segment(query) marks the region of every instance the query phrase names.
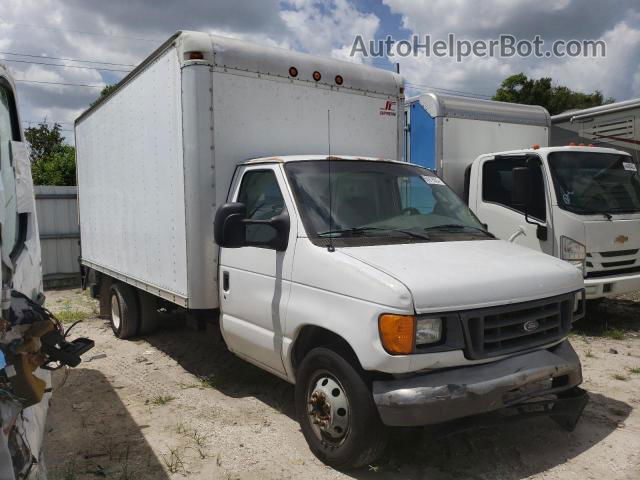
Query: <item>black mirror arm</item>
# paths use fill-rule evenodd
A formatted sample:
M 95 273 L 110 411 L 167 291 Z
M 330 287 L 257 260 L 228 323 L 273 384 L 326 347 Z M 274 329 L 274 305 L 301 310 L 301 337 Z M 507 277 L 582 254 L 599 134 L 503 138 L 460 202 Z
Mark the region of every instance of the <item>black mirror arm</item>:
M 537 227 L 536 231 L 536 235 L 538 239 L 542 241 L 546 241 L 548 237 L 548 227 L 544 224 L 530 219 L 527 209 L 525 207 L 524 214 L 525 218 L 525 222 L 529 224 L 534 225 Z

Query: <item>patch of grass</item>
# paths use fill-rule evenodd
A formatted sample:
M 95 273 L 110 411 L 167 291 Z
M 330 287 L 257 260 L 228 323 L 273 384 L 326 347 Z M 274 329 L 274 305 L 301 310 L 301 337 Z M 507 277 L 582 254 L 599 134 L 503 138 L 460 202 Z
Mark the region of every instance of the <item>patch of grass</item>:
M 640 374 L 640 367 L 632 367 L 634 368 L 629 368 L 629 372 L 633 374 Z
M 168 453 L 164 454 L 161 454 L 162 459 L 166 466 L 169 473 L 177 473 L 184 470 L 184 462 L 178 448 L 172 449 L 170 448 Z
M 624 340 L 625 338 L 625 333 L 622 329 L 612 328 L 614 329 L 609 329 L 605 330 L 603 336 L 611 339 L 618 340 Z
M 178 422 L 180 423 L 177 423 L 175 429 L 176 429 L 176 433 L 180 435 L 184 435 L 188 433 L 189 430 L 188 429 L 182 422 Z
M 77 480 L 75 460 L 71 460 L 66 462 L 63 468 L 57 475 L 53 476 L 54 480 Z
M 202 448 L 207 448 L 208 444 L 209 435 L 202 434 L 195 430 L 185 433 L 185 436 L 189 438 L 197 447 Z
M 629 379 L 628 377 L 622 374 L 615 373 L 617 374 L 613 374 L 612 377 L 613 378 L 617 380 L 624 381 L 628 381 Z
M 202 380 L 200 384 L 196 384 L 178 383 L 179 388 L 183 390 L 191 389 L 196 388 L 200 389 L 204 388 L 204 387 Z
M 124 456 L 124 457 L 121 463 L 121 470 L 119 475 L 118 480 L 133 480 L 138 477 L 137 472 L 130 467 L 129 462 L 129 457 L 130 449 L 128 444 Z
M 148 400 L 144 403 L 155 405 L 162 406 L 160 405 L 165 405 L 174 400 L 175 400 L 175 397 L 168 395 L 158 395 Z
M 62 323 L 72 323 L 78 321 L 84 320 L 91 317 L 91 313 L 85 311 L 79 310 L 64 309 L 54 314 Z

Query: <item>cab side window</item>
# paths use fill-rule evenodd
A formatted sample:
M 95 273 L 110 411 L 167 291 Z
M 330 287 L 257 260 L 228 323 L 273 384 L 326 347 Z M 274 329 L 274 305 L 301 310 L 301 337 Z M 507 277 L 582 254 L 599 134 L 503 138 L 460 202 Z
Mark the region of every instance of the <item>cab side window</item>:
M 245 204 L 247 213 L 247 219 L 260 220 L 267 220 L 281 213 L 284 209 L 284 200 L 277 182 L 276 176 L 272 170 L 252 170 L 245 173 L 243 177 L 238 196 L 238 202 Z M 246 237 L 248 241 L 264 242 L 272 240 L 276 234 L 275 230 L 271 227 L 267 225 L 248 225 L 246 231 Z
M 530 216 L 542 221 L 546 221 L 546 200 L 544 182 L 540 161 L 527 160 L 521 159 L 498 159 L 485 162 L 483 166 L 482 188 L 483 200 L 485 202 L 493 203 L 524 213 L 523 208 L 512 205 L 513 177 L 513 169 L 517 167 L 529 167 L 531 173 L 533 205 L 528 213 Z

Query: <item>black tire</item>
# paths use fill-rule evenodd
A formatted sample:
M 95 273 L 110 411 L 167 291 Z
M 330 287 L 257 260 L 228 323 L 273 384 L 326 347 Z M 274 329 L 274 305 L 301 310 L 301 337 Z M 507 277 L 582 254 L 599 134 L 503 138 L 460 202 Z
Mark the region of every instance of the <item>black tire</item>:
M 138 335 L 145 335 L 150 334 L 158 329 L 159 322 L 158 307 L 158 300 L 155 296 L 144 291 L 138 290 L 140 313 L 140 325 Z
M 138 299 L 133 287 L 123 283 L 116 283 L 111 286 L 111 326 L 114 333 L 117 338 L 124 339 L 130 338 L 136 335 L 138 331 L 140 322 L 139 317 Z
M 357 468 L 371 463 L 379 457 L 385 449 L 388 438 L 388 428 L 382 424 L 370 391 L 357 368 L 336 352 L 325 347 L 319 347 L 310 351 L 302 361 L 296 376 L 295 397 L 296 410 L 302 431 L 312 452 L 324 463 L 337 469 L 344 470 Z M 326 375 L 337 384 L 345 394 L 348 404 L 348 426 L 344 436 L 340 439 L 331 438 L 331 434 L 322 431 L 321 427 L 314 425 L 312 416 L 309 410 L 314 410 L 310 403 L 315 386 L 323 384 Z M 337 397 L 343 393 L 339 392 Z

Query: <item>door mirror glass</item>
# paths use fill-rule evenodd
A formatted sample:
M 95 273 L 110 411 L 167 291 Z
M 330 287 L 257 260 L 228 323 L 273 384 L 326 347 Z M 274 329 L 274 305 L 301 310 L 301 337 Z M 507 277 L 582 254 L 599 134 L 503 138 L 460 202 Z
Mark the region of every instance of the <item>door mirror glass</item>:
M 511 193 L 512 197 L 512 204 L 517 207 L 526 211 L 530 209 L 532 202 L 531 177 L 531 173 L 529 167 L 516 167 L 512 169 L 513 180 L 513 184 Z
M 221 206 L 216 213 L 214 227 L 214 235 L 216 243 L 221 247 L 228 248 L 238 248 L 251 246 L 272 249 L 278 251 L 283 251 L 287 249 L 290 227 L 290 219 L 286 210 L 268 220 L 256 220 L 247 218 L 247 210 L 244 203 L 228 203 Z
M 241 203 L 228 203 L 221 206 L 216 213 L 214 223 L 214 235 L 216 243 L 221 247 L 230 248 L 238 248 L 246 245 L 246 233 L 245 226 L 243 222 L 246 218 L 246 206 Z

